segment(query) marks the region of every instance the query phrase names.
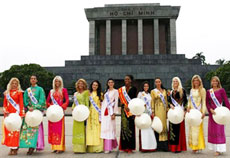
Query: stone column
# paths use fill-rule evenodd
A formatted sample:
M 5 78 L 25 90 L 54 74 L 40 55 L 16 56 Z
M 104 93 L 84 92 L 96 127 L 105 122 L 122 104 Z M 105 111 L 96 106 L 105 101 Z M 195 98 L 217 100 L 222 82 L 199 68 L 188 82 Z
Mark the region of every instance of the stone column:
M 170 54 L 176 54 L 177 53 L 176 42 L 176 19 L 170 19 Z
M 138 19 L 138 55 L 143 55 L 143 20 L 142 19 Z
M 127 53 L 127 20 L 122 20 L 122 55 L 126 55 Z
M 159 54 L 159 19 L 154 19 L 154 54 Z
M 111 55 L 111 20 L 106 20 L 106 55 Z
M 89 55 L 95 55 L 95 21 L 89 21 Z

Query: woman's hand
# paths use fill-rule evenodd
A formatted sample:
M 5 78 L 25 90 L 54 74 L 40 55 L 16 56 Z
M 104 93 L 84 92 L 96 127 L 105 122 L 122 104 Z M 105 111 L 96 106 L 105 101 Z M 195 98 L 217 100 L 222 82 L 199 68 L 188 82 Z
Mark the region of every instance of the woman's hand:
M 116 117 L 114 113 L 112 116 L 111 114 L 111 120 L 115 120 L 115 116 Z
M 33 110 L 33 108 L 32 107 L 28 107 L 28 109 L 31 113 Z
M 202 115 L 201 119 L 204 119 L 205 115 L 205 114 L 202 113 Z
M 128 113 L 130 110 L 128 107 L 124 107 L 124 108 Z
M 189 113 L 191 108 L 189 106 L 187 109 L 188 114 Z
M 211 112 L 214 116 L 216 114 L 214 110 L 212 109 L 210 109 Z
M 170 108 L 172 109 L 176 108 L 171 104 L 170 103 Z

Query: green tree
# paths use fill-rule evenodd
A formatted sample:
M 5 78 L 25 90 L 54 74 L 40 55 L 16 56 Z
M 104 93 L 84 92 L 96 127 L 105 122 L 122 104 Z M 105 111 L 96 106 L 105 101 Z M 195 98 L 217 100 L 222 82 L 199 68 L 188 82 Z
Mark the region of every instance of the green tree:
M 205 59 L 206 61 L 205 55 L 204 57 L 203 52 L 198 52 L 200 53 L 196 53 L 196 55 L 191 59 L 200 59 L 201 60 L 201 64 L 204 65 L 206 65 Z
M 218 59 L 218 61 L 217 59 L 215 63 L 218 65 L 224 65 L 225 63 L 225 59 Z
M 23 90 L 24 90 L 30 86 L 30 76 L 32 75 L 36 75 L 38 80 L 38 84 L 46 90 L 50 89 L 52 86 L 52 81 L 54 77 L 54 74 L 48 71 L 44 68 L 37 64 L 26 64 L 22 65 L 12 65 L 10 69 L 0 73 L 0 86 L 5 90 L 8 83 L 12 77 L 17 77 L 20 81 L 21 86 Z
M 228 61 L 227 60 L 226 64 L 225 64 L 221 66 L 217 69 L 214 71 L 208 72 L 205 76 L 206 79 L 210 81 L 213 76 L 217 76 L 219 77 L 223 88 L 225 88 L 225 89 L 229 95 L 230 93 L 230 62 Z

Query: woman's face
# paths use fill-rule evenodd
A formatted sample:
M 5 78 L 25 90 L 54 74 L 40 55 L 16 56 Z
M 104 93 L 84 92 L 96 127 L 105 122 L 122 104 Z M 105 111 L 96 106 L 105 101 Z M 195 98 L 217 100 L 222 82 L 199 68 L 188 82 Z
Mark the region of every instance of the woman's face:
M 176 79 L 174 79 L 173 82 L 173 86 L 174 88 L 178 88 L 179 84 L 178 80 Z
M 97 91 L 98 87 L 98 83 L 97 82 L 93 82 L 92 87 L 93 91 Z
M 78 85 L 77 85 L 80 90 L 84 89 L 84 83 L 81 81 L 79 81 Z
M 14 81 L 12 81 L 11 85 L 11 89 L 16 90 L 18 87 L 18 83 L 15 79 Z
M 215 79 L 212 79 L 211 83 L 212 87 L 216 87 L 214 88 L 218 87 L 219 83 L 217 79 L 213 78 Z
M 55 87 L 58 88 L 61 86 L 61 81 L 57 79 L 55 81 Z
M 148 92 L 149 88 L 149 84 L 145 83 L 143 88 L 145 92 Z
M 31 85 L 35 85 L 37 82 L 37 77 L 35 76 L 31 76 L 30 81 Z
M 113 80 L 109 80 L 108 83 L 107 83 L 109 88 L 113 88 L 114 86 L 114 81 Z
M 161 88 L 161 84 L 162 84 L 160 79 L 156 79 L 155 82 L 155 86 L 159 88 L 160 86 Z
M 200 86 L 200 82 L 198 78 L 195 78 L 193 81 L 194 88 L 195 87 L 199 87 Z
M 131 85 L 131 81 L 132 82 L 130 77 L 128 76 L 126 76 L 124 80 L 126 86 L 127 85 Z

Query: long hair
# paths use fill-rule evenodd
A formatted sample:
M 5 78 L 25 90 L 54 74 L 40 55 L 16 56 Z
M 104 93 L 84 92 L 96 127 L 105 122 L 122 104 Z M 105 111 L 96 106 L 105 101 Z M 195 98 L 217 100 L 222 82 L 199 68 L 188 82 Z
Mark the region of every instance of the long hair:
M 75 83 L 75 87 L 77 91 L 81 90 L 79 88 L 79 83 L 82 82 L 83 84 L 83 89 L 86 90 L 87 90 L 88 86 L 87 87 L 87 82 L 83 79 L 82 78 L 80 79 Z
M 106 88 L 105 92 L 107 92 L 109 88 L 108 83 L 110 80 L 114 82 L 115 83 L 114 79 L 113 78 L 109 78 L 106 83 Z
M 62 90 L 64 86 L 62 77 L 60 76 L 55 76 L 52 83 L 53 89 L 51 90 L 51 94 L 53 94 L 54 93 L 56 89 L 55 82 L 56 80 L 60 81 L 61 84 L 59 88 L 58 87 L 58 92 L 59 90 L 60 94 L 62 94 Z
M 195 87 L 193 83 L 194 79 L 198 79 L 200 83 L 199 88 L 198 87 L 199 91 L 200 94 L 203 88 L 203 83 L 201 77 L 199 75 L 195 75 L 192 77 L 191 84 L 192 89 L 195 89 Z
M 155 80 L 159 79 L 161 82 L 161 89 L 165 89 L 166 91 L 166 89 L 163 85 L 162 81 L 160 77 L 156 77 L 154 80 L 155 83 Z M 156 89 L 156 84 L 155 87 Z
M 5 92 L 9 94 L 11 89 L 12 89 L 11 85 L 13 81 L 16 81 L 18 84 L 17 90 L 21 91 L 22 93 L 22 91 L 19 79 L 15 77 L 11 78 L 11 79 L 7 85 L 7 90 Z
M 141 86 L 141 91 L 144 91 L 144 85 L 147 84 L 148 84 L 149 87 L 148 92 L 149 94 L 150 92 L 150 85 L 148 81 L 144 81 Z
M 211 83 L 214 78 L 215 79 L 218 81 L 218 88 L 222 88 L 222 86 L 220 80 L 218 76 L 213 76 L 211 79 Z M 211 84 L 211 88 L 213 88 L 212 84 Z
M 98 98 L 99 96 L 100 101 L 102 101 L 101 90 L 101 85 L 99 81 L 98 80 L 94 80 L 93 83 L 92 81 L 89 88 L 90 92 L 93 92 L 93 90 L 92 86 L 95 81 L 98 85 L 97 92 L 97 94 Z
M 179 85 L 178 86 L 178 90 L 177 91 L 179 92 L 180 96 L 181 99 L 183 96 L 183 87 L 181 81 L 179 77 L 174 77 L 172 80 L 172 90 L 176 90 L 174 88 L 173 81 L 176 80 L 178 81 Z

